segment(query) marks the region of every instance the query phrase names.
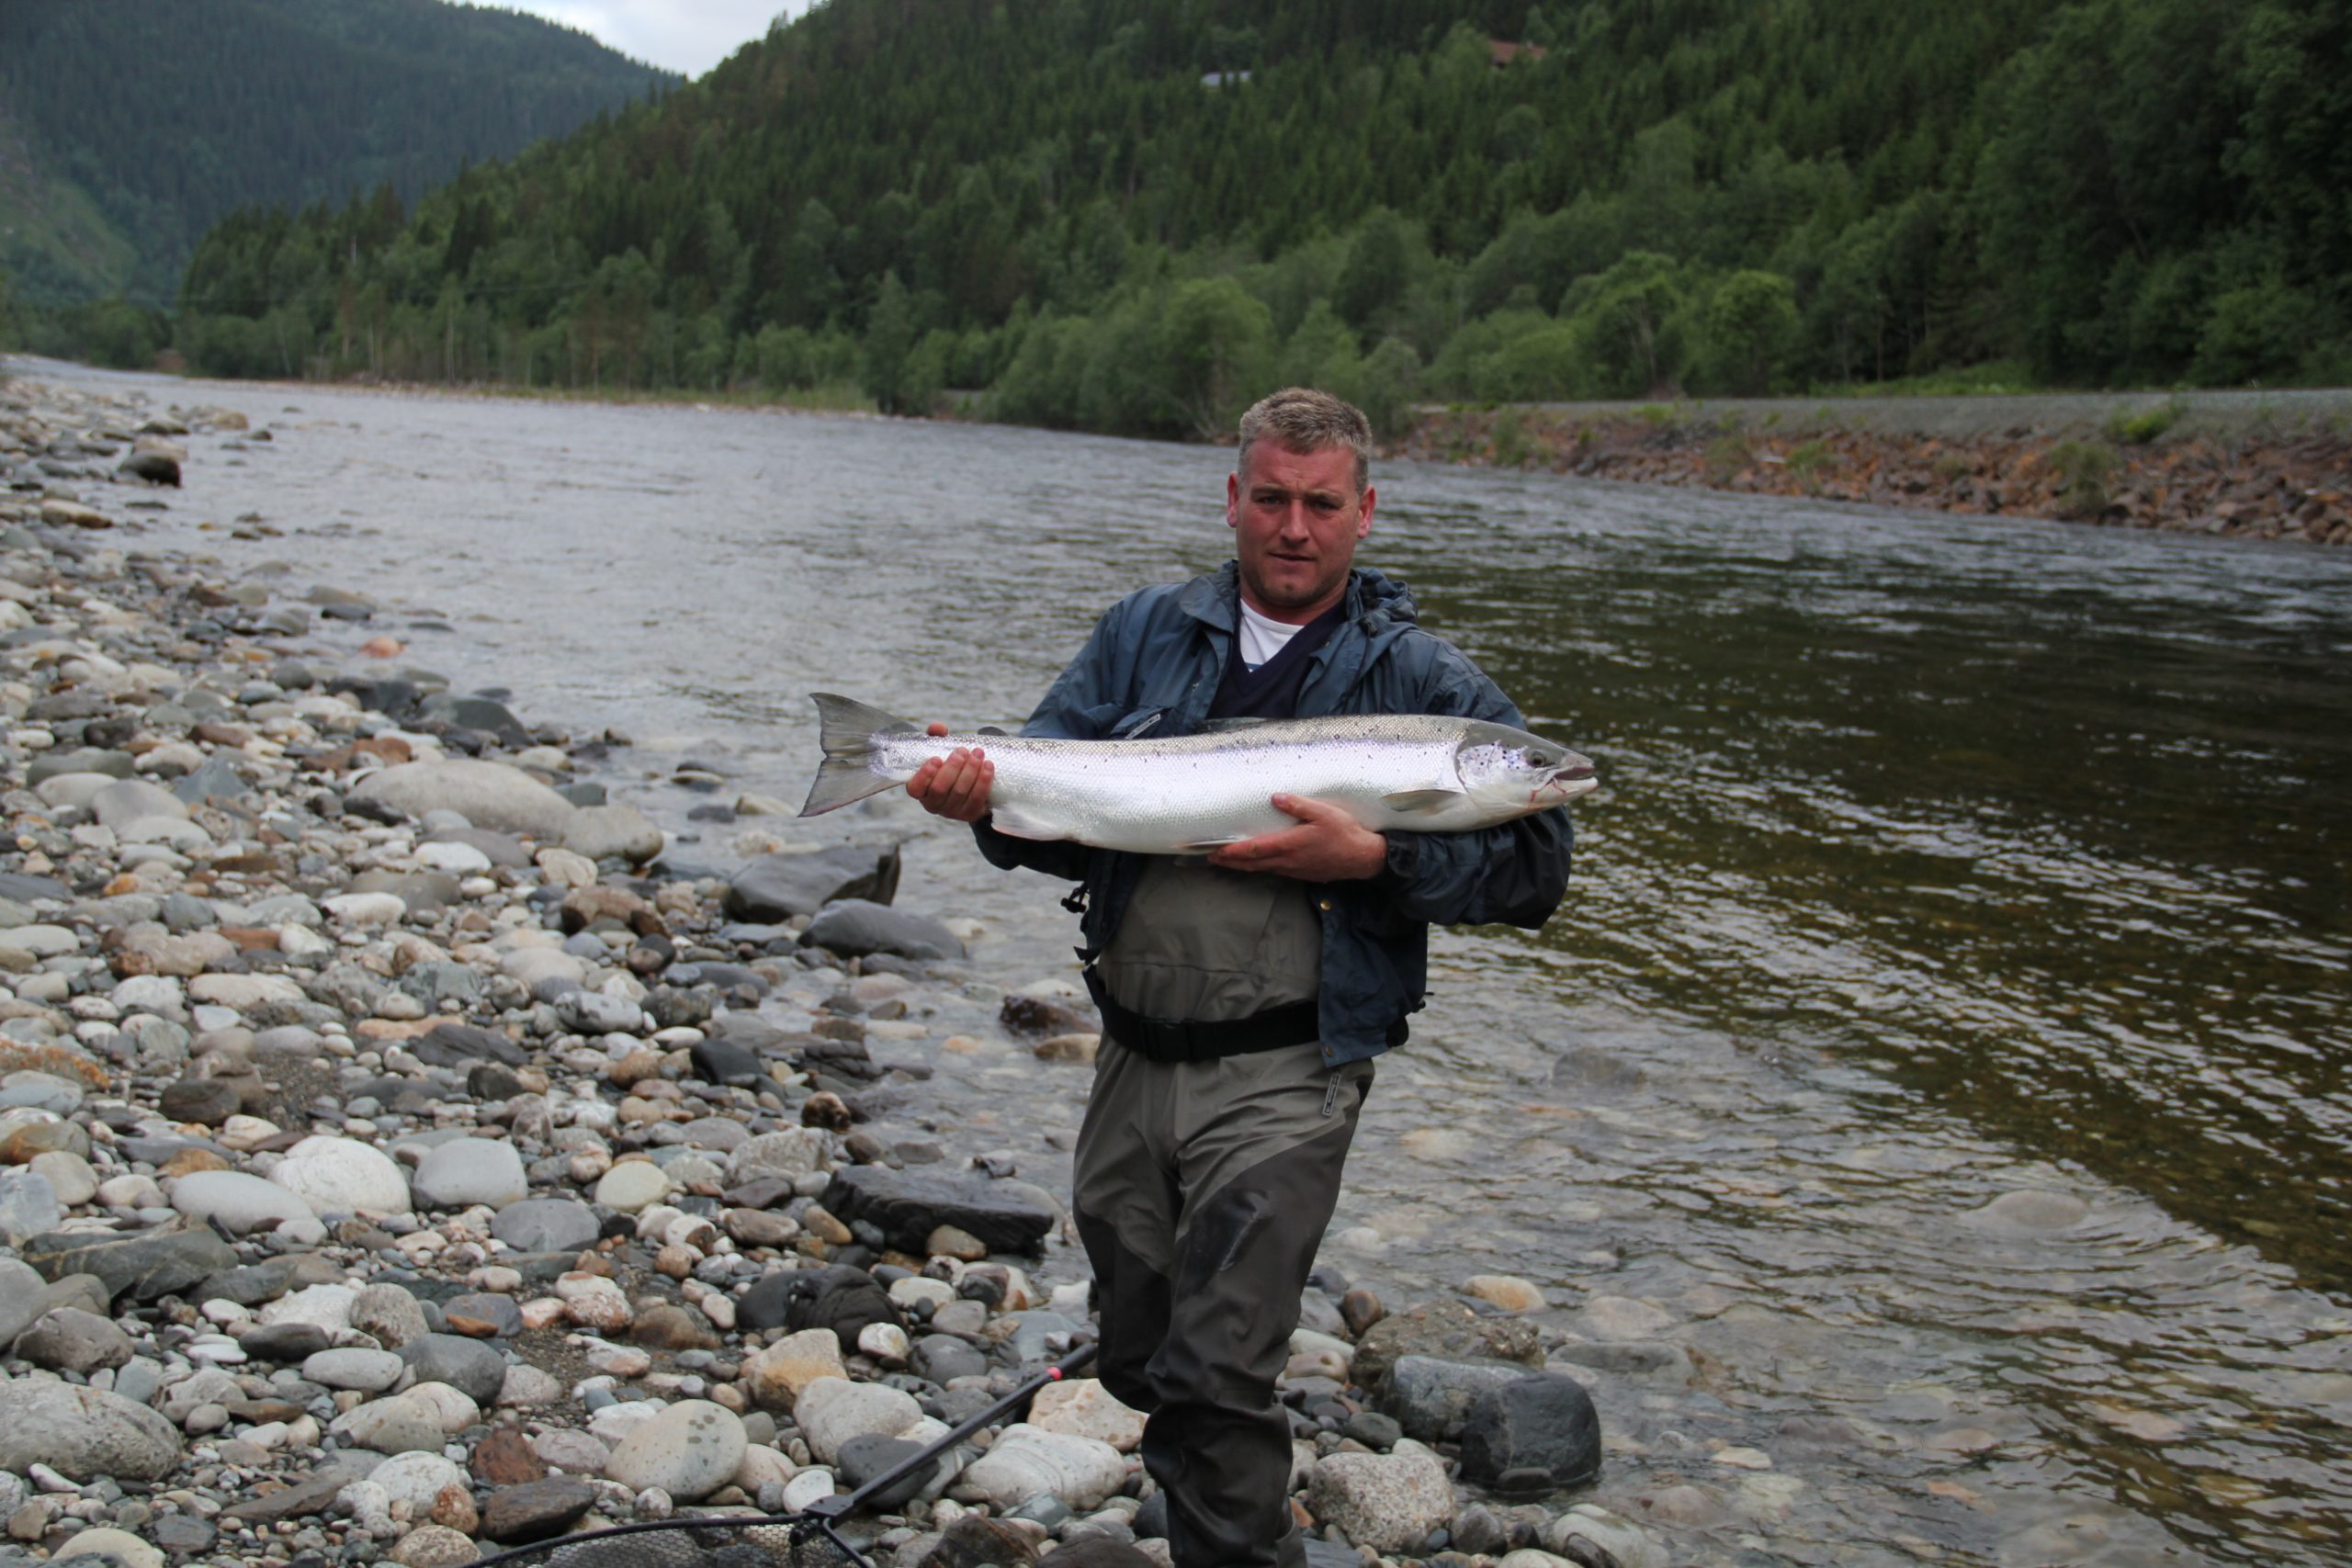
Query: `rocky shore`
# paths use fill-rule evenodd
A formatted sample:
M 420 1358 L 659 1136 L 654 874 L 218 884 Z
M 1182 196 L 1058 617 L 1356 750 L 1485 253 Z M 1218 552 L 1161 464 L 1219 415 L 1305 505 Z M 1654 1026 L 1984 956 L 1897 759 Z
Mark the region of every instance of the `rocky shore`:
M 2117 405 L 2098 420 L 2084 420 L 2069 402 L 2059 418 L 2040 400 L 2013 400 L 2037 405 L 2003 424 L 1965 418 L 1939 430 L 1933 422 L 1864 419 L 1836 404 L 1763 405 L 1540 406 L 1427 410 L 1393 455 L 1425 460 L 1533 468 L 1584 477 L 1990 515 L 2041 518 L 2211 535 L 2352 545 L 2352 423 L 2342 418 L 2289 423 L 2256 416 L 2199 423 L 2172 401 Z
M 888 1130 L 927 1070 L 901 1050 L 942 998 L 989 985 L 967 958 L 970 925 L 897 908 L 895 847 L 763 854 L 721 874 L 669 860 L 662 829 L 599 778 L 623 737 L 558 735 L 401 658 L 364 592 L 141 545 L 143 519 L 186 466 L 273 435 L 221 411 L 158 408 L 14 382 L 0 391 L 0 1562 L 438 1566 L 622 1522 L 794 1513 L 878 1474 L 1091 1337 L 1087 1283 L 1059 1198 L 941 1105 L 931 1137 Z M 1649 1342 L 1577 1342 L 1540 1325 L 1541 1292 L 1508 1275 L 1470 1279 L 1457 1297 L 1390 1311 L 1374 1287 L 1322 1270 L 1307 1294 L 1281 1391 L 1296 1438 L 1293 1513 L 1331 1560 L 1663 1568 L 1669 1553 L 1644 1526 L 1579 1500 L 1604 1451 L 1584 1385 L 1679 1353 Z M 844 1529 L 892 1565 L 1166 1562 L 1165 1510 L 1136 1455 L 1142 1418 L 1081 1377 L 960 1443 Z M 1005 990 L 998 1027 L 1044 1060 L 1087 1059 L 1096 1027 L 1065 983 Z M 664 1562 L 776 1561 L 718 1531 L 665 1538 Z M 640 1535 L 603 1549 L 613 1568 L 650 1550 Z

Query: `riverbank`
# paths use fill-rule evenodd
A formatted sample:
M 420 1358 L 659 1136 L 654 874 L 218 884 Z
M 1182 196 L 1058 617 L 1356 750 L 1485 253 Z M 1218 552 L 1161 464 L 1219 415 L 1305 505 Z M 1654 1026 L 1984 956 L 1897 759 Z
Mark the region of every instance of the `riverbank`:
M 447 1564 L 568 1530 L 711 1510 L 747 1515 L 808 1506 L 989 1404 L 1028 1368 L 1090 1338 L 1084 1267 L 1057 1194 L 1021 1175 L 1068 1146 L 1058 1122 L 1036 1144 L 926 1098 L 933 1061 L 965 1055 L 1045 1076 L 1092 1052 L 1094 1025 L 1064 982 L 1007 988 L 971 963 L 978 924 L 897 908 L 894 841 L 796 854 L 760 823 L 786 808 L 680 761 L 663 771 L 750 858 L 727 873 L 692 863 L 648 813 L 606 793 L 642 771 L 620 735 L 554 732 L 447 675 L 414 667 L 370 595 L 273 566 L 146 547 L 141 536 L 174 492 L 143 478 L 299 443 L 299 429 L 20 382 L 0 388 L 0 760 L 11 839 L 0 860 L 0 1503 L 14 1540 L 60 1556 L 107 1551 L 138 1568 L 184 1562 Z M 1571 1490 L 1512 1506 L 1488 1501 L 1478 1480 L 1582 1468 L 1596 1458 L 1576 1378 L 1606 1404 L 1688 1381 L 1689 1357 L 1555 1329 L 1526 1280 L 1482 1275 L 1460 1297 L 1399 1312 L 1329 1271 L 1319 1275 L 1281 1386 L 1300 1447 L 1295 1511 L 1330 1538 L 1387 1560 L 1545 1551 L 1514 1563 L 1664 1563 L 1657 1540 Z M 895 1564 L 1027 1561 L 1087 1541 L 1090 1562 L 1167 1561 L 1159 1508 L 1134 1455 L 1140 1419 L 1082 1381 L 1017 1425 L 986 1429 L 864 1533 Z M 261 543 L 269 525 L 237 523 L 221 538 Z M 1762 1456 L 1723 1449 L 1727 1475 Z
M 2352 543 L 2352 391 L 2109 396 L 2061 395 L 1523 405 L 1425 409 L 1393 455 L 1423 460 L 1539 469 L 1591 478 L 1917 508 L 2337 545 Z

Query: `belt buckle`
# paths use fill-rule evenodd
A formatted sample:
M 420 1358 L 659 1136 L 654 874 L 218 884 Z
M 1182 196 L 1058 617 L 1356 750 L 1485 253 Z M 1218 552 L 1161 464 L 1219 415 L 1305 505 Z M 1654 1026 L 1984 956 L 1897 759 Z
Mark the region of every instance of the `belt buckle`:
M 1151 1019 L 1145 1021 L 1157 1052 L 1164 1060 L 1181 1063 L 1192 1063 L 1201 1059 L 1193 1021 Z

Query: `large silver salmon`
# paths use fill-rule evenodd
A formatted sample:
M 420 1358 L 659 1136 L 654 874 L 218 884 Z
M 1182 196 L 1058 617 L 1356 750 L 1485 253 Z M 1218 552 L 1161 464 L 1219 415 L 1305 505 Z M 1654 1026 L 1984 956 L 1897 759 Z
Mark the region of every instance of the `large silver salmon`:
M 906 782 L 924 761 L 960 748 L 981 748 L 997 770 L 989 798 L 992 826 L 1012 836 L 1158 854 L 1201 853 L 1295 823 L 1271 805 L 1272 795 L 1284 793 L 1338 805 L 1368 829 L 1453 832 L 1487 827 L 1566 803 L 1598 787 L 1591 762 L 1552 741 L 1496 723 L 1429 716 L 1362 716 L 1248 723 L 1184 738 L 1087 741 L 1028 738 L 989 732 L 933 737 L 913 724 L 842 696 L 811 694 L 820 714 L 823 761 L 801 816 L 827 812 Z

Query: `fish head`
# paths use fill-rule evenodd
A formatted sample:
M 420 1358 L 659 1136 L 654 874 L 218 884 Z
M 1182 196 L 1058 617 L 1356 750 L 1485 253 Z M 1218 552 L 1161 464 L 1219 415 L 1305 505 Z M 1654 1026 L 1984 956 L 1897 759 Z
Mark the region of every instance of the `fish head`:
M 1587 758 L 1554 741 L 1506 726 L 1479 723 L 1472 725 L 1456 750 L 1456 771 L 1462 787 L 1483 810 L 1503 819 L 1569 802 L 1599 787 L 1594 767 Z

